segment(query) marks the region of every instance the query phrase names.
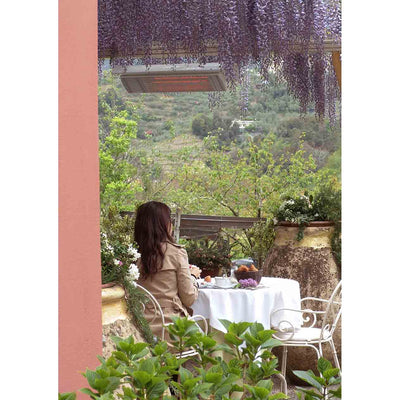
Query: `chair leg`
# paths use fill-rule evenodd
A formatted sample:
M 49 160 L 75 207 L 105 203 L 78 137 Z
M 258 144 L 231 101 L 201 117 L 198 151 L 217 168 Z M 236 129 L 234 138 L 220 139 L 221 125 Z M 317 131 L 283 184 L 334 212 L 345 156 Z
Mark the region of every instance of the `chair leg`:
M 315 346 L 311 344 L 307 347 L 310 347 L 314 349 L 316 351 L 317 355 L 317 360 L 322 357 L 322 353 L 321 344 L 319 346 L 320 349 L 319 349 Z M 321 378 L 323 376 L 321 372 L 320 374 Z
M 286 396 L 287 394 L 287 383 L 285 377 L 280 373 L 276 374 L 276 375 L 281 381 L 281 392 L 285 394 Z
M 286 377 L 287 359 L 287 353 L 288 351 L 287 346 L 283 346 L 282 364 L 281 368 L 281 372 L 284 378 Z
M 339 375 L 341 375 L 341 369 L 337 354 L 337 352 L 332 338 L 330 341 L 329 339 L 329 343 L 331 347 L 333 354 L 335 365 L 339 370 Z

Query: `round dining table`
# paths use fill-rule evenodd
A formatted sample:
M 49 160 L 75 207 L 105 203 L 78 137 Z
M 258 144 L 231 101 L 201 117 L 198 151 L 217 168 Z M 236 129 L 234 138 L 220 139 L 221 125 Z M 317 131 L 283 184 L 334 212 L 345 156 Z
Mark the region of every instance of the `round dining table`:
M 194 315 L 200 314 L 209 320 L 209 324 L 212 328 L 226 333 L 226 330 L 219 320 L 224 319 L 233 322 L 258 322 L 263 324 L 265 330 L 278 325 L 279 321 L 286 320 L 290 322 L 296 328 L 301 326 L 302 322 L 301 313 L 282 312 L 274 314 L 274 321 L 270 320 L 271 311 L 281 308 L 300 309 L 300 290 L 299 283 L 295 280 L 280 278 L 262 277 L 260 284 L 255 288 L 220 288 L 215 286 L 214 282 L 207 287 L 200 287 L 198 298 L 191 307 Z

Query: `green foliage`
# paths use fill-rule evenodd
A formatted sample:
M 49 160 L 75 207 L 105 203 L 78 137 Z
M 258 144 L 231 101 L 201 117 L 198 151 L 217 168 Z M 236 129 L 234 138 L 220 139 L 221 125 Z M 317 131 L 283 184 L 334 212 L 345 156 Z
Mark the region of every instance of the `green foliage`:
M 336 176 L 327 176 L 323 173 L 321 182 L 318 186 L 313 199 L 313 208 L 321 220 L 327 220 L 334 221 L 335 225 L 334 231 L 331 237 L 331 246 L 332 252 L 339 267 L 341 266 L 341 184 Z
M 230 270 L 231 262 L 231 256 L 229 247 L 226 242 L 225 242 L 220 238 L 212 242 L 205 240 L 198 240 L 200 241 L 192 240 L 188 241 L 186 248 L 190 263 L 195 265 L 201 269 L 206 269 L 217 270 L 221 268 L 226 271 Z
M 302 240 L 304 228 L 309 222 L 316 221 L 333 221 L 336 225 L 336 229 L 340 228 L 341 212 L 341 187 L 336 177 L 328 176 L 323 176 L 317 184 L 314 195 L 309 195 L 306 191 L 303 195 L 287 197 L 280 206 L 276 213 L 276 218 L 280 221 L 286 221 L 298 224 L 300 227 L 297 239 Z M 336 232 L 335 240 L 337 241 L 338 237 Z
M 58 400 L 76 400 L 76 393 L 68 392 L 64 393 L 59 393 L 58 398 Z
M 184 163 L 181 169 L 176 173 L 175 178 L 178 188 L 168 196 L 169 202 L 177 204 L 185 211 L 204 214 L 245 216 L 252 217 L 272 217 L 280 202 L 280 196 L 281 192 L 292 193 L 311 186 L 316 183 L 315 164 L 312 157 L 306 157 L 302 143 L 299 143 L 297 151 L 292 154 L 282 155 L 277 159 L 272 152 L 275 141 L 274 135 L 269 135 L 262 139 L 247 138 L 247 145 L 245 149 L 230 152 L 228 148 L 220 147 L 216 138 L 210 136 L 204 139 L 205 150 L 202 154 L 202 159 Z
M 154 342 L 154 335 L 153 335 L 149 325 L 143 314 L 143 309 L 142 304 L 145 304 L 147 298 L 145 296 L 133 283 L 129 276 L 125 275 L 122 282 L 125 290 L 127 307 L 129 313 L 134 324 L 139 330 L 142 334 L 144 338 L 148 343 L 153 344 Z
M 170 120 L 165 121 L 164 126 L 163 125 L 164 130 L 168 131 L 171 137 L 175 137 L 175 128 L 174 123 L 173 121 L 169 119 Z
M 327 122 L 318 121 L 314 116 L 295 116 L 287 119 L 280 123 L 276 131 L 278 137 L 283 137 L 288 138 L 290 142 L 304 134 L 306 142 L 314 148 L 323 148 L 330 152 L 338 148 L 339 142 L 338 127 L 333 127 Z
M 198 114 L 193 118 L 192 123 L 192 132 L 193 134 L 202 138 L 207 136 L 209 131 L 212 129 L 212 121 L 210 117 L 208 115 L 204 114 Z
M 341 221 L 341 187 L 340 183 L 337 178 L 333 176 L 334 177 L 325 177 L 322 181 L 318 186 L 313 199 L 313 208 L 315 212 L 320 220 Z
M 138 203 L 154 199 L 176 205 L 190 213 L 230 215 L 271 217 L 278 207 L 282 195 L 296 194 L 300 191 L 313 191 L 315 171 L 327 165 L 326 170 L 340 178 L 340 150 L 328 157 L 340 144 L 340 128 L 318 123 L 313 117 L 298 118 L 298 105 L 288 93 L 285 86 L 272 76 L 269 83 L 265 84 L 256 73 L 251 71 L 249 118 L 254 121 L 251 128 L 241 132 L 233 121 L 239 117 L 238 108 L 240 93 L 226 92 L 217 110 L 210 112 L 206 93 L 128 95 L 117 77 L 107 73 L 101 79 L 99 87 L 99 107 L 101 187 L 102 209 L 114 204 L 121 209 L 133 210 Z M 196 139 L 190 134 L 193 120 L 200 138 L 206 136 L 204 142 L 194 146 Z M 267 157 L 273 157 L 275 169 Z M 119 151 L 119 157 L 112 147 Z
M 239 240 L 239 244 L 241 245 L 243 253 L 248 255 L 252 258 L 257 261 L 257 264 L 260 268 L 274 242 L 275 235 L 274 224 L 273 220 L 270 219 L 266 221 L 260 221 L 256 223 L 249 229 L 245 231 L 245 235 L 242 236 L 243 240 Z
M 327 158 L 327 161 L 324 167 L 325 170 L 329 171 L 331 175 L 335 175 L 340 181 L 341 177 L 341 149 L 338 149 Z
M 128 216 L 121 216 L 118 210 L 114 205 L 108 209 L 102 211 L 101 218 L 101 256 L 102 278 L 102 283 L 117 282 L 122 283 L 129 270 L 131 264 L 137 260 L 138 256 L 135 246 L 134 239 L 134 220 Z
M 204 137 L 210 132 L 212 136 L 217 136 L 220 145 L 230 146 L 233 140 L 240 146 L 245 146 L 246 131 L 250 131 L 253 136 L 264 136 L 271 132 L 275 132 L 278 136 L 278 140 L 284 151 L 290 150 L 295 147 L 300 135 L 304 132 L 307 154 L 312 154 L 319 168 L 323 167 L 331 153 L 340 146 L 340 126 L 331 126 L 325 121 L 321 124 L 312 116 L 299 116 L 299 104 L 288 92 L 285 84 L 277 80 L 273 73 L 267 85 L 255 71 L 251 71 L 249 92 L 248 119 L 254 121 L 252 127 L 242 132 L 231 125 L 233 120 L 241 118 L 240 101 L 240 91 L 222 93 L 221 104 L 210 113 L 207 93 L 201 92 L 165 94 L 157 93 L 150 93 L 143 95 L 128 95 L 117 77 L 107 74 L 101 80 L 99 90 L 99 103 L 102 98 L 108 107 L 115 108 L 119 111 L 124 108 L 128 110 L 132 102 L 140 108 L 141 119 L 138 123 L 138 138 L 143 139 L 149 139 L 154 142 L 169 140 L 171 136 L 164 124 L 169 120 L 173 122 L 176 136 L 192 132 L 192 122 L 199 115 L 198 137 Z M 99 121 L 102 127 L 107 110 L 99 104 Z M 148 130 L 152 132 L 151 136 L 145 135 Z
M 134 178 L 137 170 L 133 164 L 135 153 L 132 144 L 132 140 L 136 137 L 137 121 L 128 118 L 128 112 L 125 110 L 118 113 L 111 118 L 110 127 L 110 133 L 100 143 L 99 155 L 100 165 L 100 196 L 101 208 L 106 208 L 113 205 L 121 209 L 132 210 L 135 203 L 135 195 L 143 190 L 140 181 Z
M 296 393 L 299 400 L 304 399 L 304 400 L 335 399 L 341 399 L 341 379 L 338 368 L 333 368 L 331 363 L 327 360 L 321 357 L 318 361 L 318 370 L 322 375 L 316 376 L 311 370 L 307 371 L 292 371 L 295 375 L 306 382 L 315 389 L 309 389 L 297 388 L 298 390 Z
M 185 399 L 212 398 L 218 400 L 232 399 L 232 392 L 242 393 L 241 398 L 264 400 L 288 399 L 283 393 L 272 393 L 273 384 L 270 378 L 276 373 L 277 360 L 270 350 L 281 343 L 272 338 L 273 331 L 264 329 L 262 324 L 245 322 L 237 323 L 221 320 L 226 328 L 225 343 L 217 345 L 215 340 L 201 332 L 196 324 L 187 318 L 174 318 L 172 323 L 167 326 L 168 332 L 172 340 L 172 351 L 168 351 L 167 342 L 160 342 L 152 346 L 147 343 L 135 343 L 132 336 L 125 339 L 114 337 L 116 349 L 108 359 L 98 357 L 101 363 L 95 370 L 87 369 L 84 374 L 90 387 L 79 390 L 94 400 L 111 400 L 118 390 L 118 397 L 125 400 L 142 399 Z M 221 351 L 234 356 L 228 363 L 220 357 L 213 357 L 214 351 Z M 198 356 L 191 356 L 185 359 L 179 357 L 183 351 L 193 349 L 198 352 Z M 59 399 L 67 400 L 71 393 L 59 394 Z M 167 397 L 166 391 L 169 386 L 175 394 Z M 195 367 L 190 370 L 186 368 L 188 359 Z
M 305 190 L 312 190 L 319 182 L 321 174 L 316 173 L 313 157 L 307 156 L 303 146 L 303 142 L 299 142 L 297 150 L 293 153 L 283 154 L 278 157 L 273 153 L 277 138 L 273 135 L 268 135 L 262 139 L 247 137 L 247 148 L 233 151 L 219 145 L 217 138 L 209 136 L 204 139 L 204 149 L 201 158 L 185 162 L 180 170 L 174 176 L 177 186 L 176 190 L 168 194 L 167 202 L 176 204 L 185 212 L 207 215 L 230 215 L 246 217 L 266 218 L 271 221 L 277 210 L 282 200 L 282 193 L 289 196 Z M 273 230 L 271 222 L 266 225 L 256 225 L 253 229 L 246 231 L 224 231 L 224 235 L 229 238 L 234 253 L 254 257 L 261 265 L 271 245 L 273 238 Z
M 134 105 L 131 99 L 122 97 L 118 78 L 116 78 L 109 72 L 104 72 L 99 87 L 98 96 L 99 133 L 100 139 L 102 142 L 109 135 L 112 128 L 112 119 L 122 112 L 126 112 L 126 118 L 133 121 L 137 120 L 137 106 Z M 136 105 L 140 105 L 140 99 L 137 98 Z
M 335 258 L 336 262 L 339 267 L 340 278 L 341 280 L 341 222 L 339 222 L 341 221 L 335 222 L 335 229 L 332 235 L 331 240 L 331 246 L 332 252 Z

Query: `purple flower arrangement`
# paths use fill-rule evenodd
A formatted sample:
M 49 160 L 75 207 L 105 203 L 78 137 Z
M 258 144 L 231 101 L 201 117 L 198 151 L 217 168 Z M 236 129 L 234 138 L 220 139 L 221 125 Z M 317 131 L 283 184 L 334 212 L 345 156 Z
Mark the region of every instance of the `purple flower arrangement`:
M 258 282 L 255 280 L 251 278 L 247 279 L 241 279 L 237 282 L 239 282 L 241 288 L 257 287 L 258 286 Z

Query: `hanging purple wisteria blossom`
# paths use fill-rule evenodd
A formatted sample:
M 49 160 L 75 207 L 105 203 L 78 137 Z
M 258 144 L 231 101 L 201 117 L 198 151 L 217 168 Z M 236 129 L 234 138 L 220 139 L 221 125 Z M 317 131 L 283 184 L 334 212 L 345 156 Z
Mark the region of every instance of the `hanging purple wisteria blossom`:
M 208 92 L 208 104 L 210 111 L 212 111 L 216 108 L 220 107 L 222 100 L 222 94 L 223 92 L 216 91 L 214 92 Z
M 334 77 L 331 58 L 327 50 L 327 42 L 339 44 L 341 36 L 341 0 L 99 0 L 98 12 L 99 60 L 110 58 L 111 66 L 132 64 L 136 58 L 146 65 L 162 62 L 176 63 L 183 57 L 194 59 L 201 64 L 212 61 L 218 61 L 223 70 L 229 87 L 233 88 L 239 83 L 247 66 L 252 63 L 257 63 L 262 77 L 266 80 L 271 69 L 287 82 L 290 91 L 300 102 L 301 108 L 304 112 L 309 104 L 314 103 L 316 114 L 322 118 L 326 113 L 331 117 L 336 102 L 340 94 L 337 81 Z

